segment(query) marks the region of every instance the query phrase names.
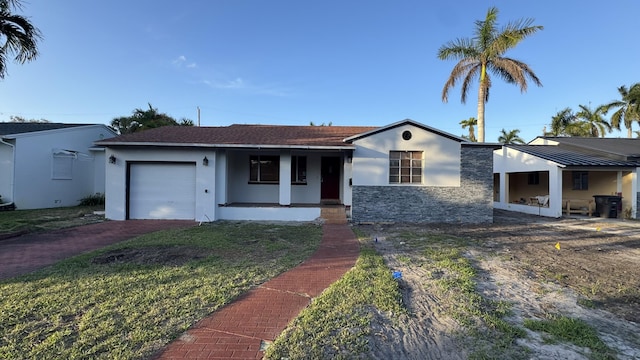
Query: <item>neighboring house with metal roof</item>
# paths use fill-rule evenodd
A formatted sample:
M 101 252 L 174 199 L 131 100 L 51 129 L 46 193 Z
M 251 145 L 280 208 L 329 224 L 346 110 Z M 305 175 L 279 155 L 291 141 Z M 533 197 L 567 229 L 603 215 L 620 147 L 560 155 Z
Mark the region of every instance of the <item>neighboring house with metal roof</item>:
M 233 220 L 283 220 L 310 221 L 319 217 L 323 207 L 334 205 L 344 208 L 354 222 L 402 221 L 407 222 L 492 222 L 492 152 L 497 145 L 471 143 L 464 139 L 407 119 L 384 127 L 248 125 L 235 125 L 220 127 L 163 127 L 96 142 L 106 148 L 106 217 L 114 220 L 137 219 L 192 219 L 198 221 Z
M 603 197 L 620 197 L 621 201 L 615 216 L 637 217 L 639 198 L 638 170 L 640 166 L 640 139 L 616 138 L 544 137 L 538 137 L 526 145 L 505 145 L 502 149 L 494 151 L 494 206 L 498 208 L 558 218 L 564 214 L 579 213 L 587 215 L 597 213 L 596 202 Z
M 80 199 L 97 192 L 104 193 L 104 149 L 95 148 L 94 141 L 112 137 L 117 134 L 105 125 L 53 123 L 26 123 L 0 122 L 0 194 L 3 203 L 12 203 L 19 209 L 47 208 L 78 205 Z

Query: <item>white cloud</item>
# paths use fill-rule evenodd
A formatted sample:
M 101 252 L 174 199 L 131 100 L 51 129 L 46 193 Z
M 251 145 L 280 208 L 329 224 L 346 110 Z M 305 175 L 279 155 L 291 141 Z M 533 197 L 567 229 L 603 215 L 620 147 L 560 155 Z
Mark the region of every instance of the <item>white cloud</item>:
M 186 56 L 182 55 L 179 56 L 179 57 L 172 61 L 173 65 L 179 68 L 185 66 L 183 67 L 190 68 L 196 68 L 197 64 L 194 62 L 188 62 Z
M 171 62 L 175 65 L 179 65 L 183 64 L 186 60 L 186 57 L 183 55 L 181 55 L 176 59 Z
M 244 88 L 245 86 L 244 82 L 242 78 L 236 78 L 236 79 L 228 81 L 221 87 L 225 88 L 236 89 Z

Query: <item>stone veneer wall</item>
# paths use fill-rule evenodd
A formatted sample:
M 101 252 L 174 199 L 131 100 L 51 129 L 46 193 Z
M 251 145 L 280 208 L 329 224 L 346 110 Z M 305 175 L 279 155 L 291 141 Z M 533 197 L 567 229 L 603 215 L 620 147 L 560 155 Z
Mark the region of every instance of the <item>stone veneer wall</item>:
M 461 147 L 461 179 L 459 187 L 401 186 L 352 186 L 352 219 L 353 223 L 372 222 L 394 222 L 427 223 L 445 222 L 450 223 L 493 223 L 493 149 L 489 147 L 471 147 Z

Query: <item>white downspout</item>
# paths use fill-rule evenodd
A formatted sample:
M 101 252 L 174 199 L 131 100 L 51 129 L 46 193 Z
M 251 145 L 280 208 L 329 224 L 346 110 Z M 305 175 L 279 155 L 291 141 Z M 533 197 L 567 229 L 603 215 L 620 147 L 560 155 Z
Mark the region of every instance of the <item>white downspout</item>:
M 1 137 L 0 138 L 0 143 L 7 145 L 12 148 L 12 169 L 11 190 L 11 203 L 12 201 L 15 205 L 15 167 L 16 161 L 15 145 L 12 144 L 7 142 Z

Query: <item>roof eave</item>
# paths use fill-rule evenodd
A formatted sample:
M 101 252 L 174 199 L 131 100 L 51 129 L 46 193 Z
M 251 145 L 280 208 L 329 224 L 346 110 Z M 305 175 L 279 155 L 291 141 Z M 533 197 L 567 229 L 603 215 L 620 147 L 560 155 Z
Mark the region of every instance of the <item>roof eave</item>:
M 378 128 L 359 134 L 349 137 L 345 138 L 343 141 L 347 143 L 350 143 L 356 140 L 376 134 L 382 132 L 407 124 L 409 124 L 422 129 L 459 142 L 468 142 L 468 140 L 440 130 L 431 127 L 420 123 L 410 119 L 405 119 L 400 121 L 393 123 L 389 125 Z
M 54 133 L 67 132 L 71 131 L 75 131 L 79 129 L 84 129 L 98 127 L 104 128 L 107 131 L 111 132 L 115 137 L 117 134 L 114 130 L 103 124 L 80 124 L 76 126 L 64 127 L 53 129 L 41 130 L 26 132 L 0 135 L 4 138 L 11 139 L 15 139 L 25 137 L 29 137 L 46 135 Z
M 314 150 L 338 150 L 353 149 L 356 147 L 352 145 L 341 145 L 337 146 L 333 145 L 285 145 L 263 144 L 217 144 L 195 143 L 178 143 L 156 142 L 117 142 L 101 141 L 96 143 L 96 145 L 111 147 L 147 146 L 156 147 L 188 147 L 211 148 L 224 148 L 247 149 L 291 149 Z
M 500 143 L 488 143 L 468 142 L 463 142 L 462 141 L 461 146 L 466 147 L 486 147 L 491 148 L 495 150 L 500 149 L 504 146 Z

